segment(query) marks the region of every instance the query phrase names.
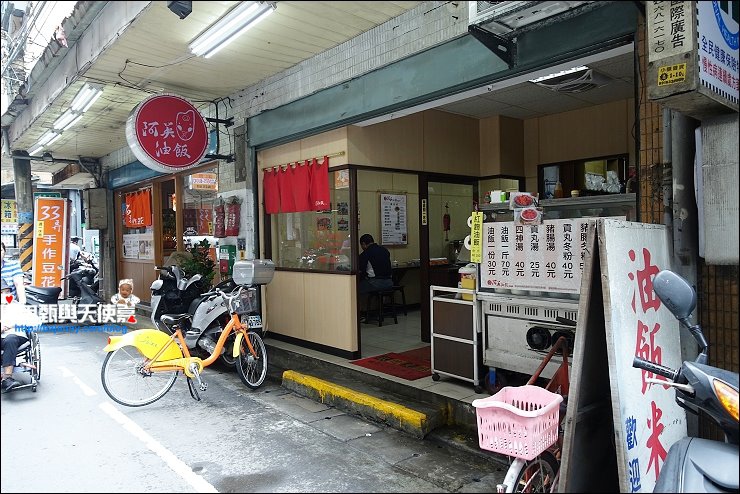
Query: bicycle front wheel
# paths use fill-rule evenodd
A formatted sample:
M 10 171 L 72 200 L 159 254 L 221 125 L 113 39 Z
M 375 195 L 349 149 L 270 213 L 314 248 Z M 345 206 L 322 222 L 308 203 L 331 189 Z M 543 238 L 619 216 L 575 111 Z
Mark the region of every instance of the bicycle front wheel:
M 559 463 L 553 454 L 548 451 L 545 451 L 534 459 L 526 462 L 520 471 L 514 483 L 512 492 L 543 493 L 555 492 L 557 488 L 554 484 L 559 467 Z
M 249 340 L 255 353 L 251 352 L 245 338 L 241 339 L 238 358 L 236 364 L 237 373 L 244 384 L 252 389 L 256 389 L 264 382 L 267 372 L 267 354 L 265 346 L 261 337 L 255 332 L 249 331 L 246 336 Z
M 108 353 L 105 358 L 101 372 L 101 377 L 103 388 L 110 398 L 116 402 L 125 406 L 136 407 L 147 405 L 156 401 L 166 394 L 172 387 L 179 371 L 146 371 L 144 367 L 148 359 L 135 346 L 127 345 Z

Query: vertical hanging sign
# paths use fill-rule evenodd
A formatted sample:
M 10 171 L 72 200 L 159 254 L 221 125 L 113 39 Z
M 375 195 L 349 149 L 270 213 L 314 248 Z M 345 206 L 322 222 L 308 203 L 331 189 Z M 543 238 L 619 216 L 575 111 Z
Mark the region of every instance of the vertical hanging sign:
M 69 226 L 67 200 L 63 198 L 53 198 L 39 197 L 35 199 L 34 220 L 35 229 L 33 239 L 33 274 L 32 285 L 42 287 L 63 287 L 62 278 L 66 270 L 68 256 L 67 252 L 68 244 L 67 239 Z
M 738 31 L 738 2 L 700 1 L 697 4 L 697 30 L 699 46 L 699 77 L 702 84 L 738 105 L 738 77 L 740 73 L 738 67 L 739 40 Z

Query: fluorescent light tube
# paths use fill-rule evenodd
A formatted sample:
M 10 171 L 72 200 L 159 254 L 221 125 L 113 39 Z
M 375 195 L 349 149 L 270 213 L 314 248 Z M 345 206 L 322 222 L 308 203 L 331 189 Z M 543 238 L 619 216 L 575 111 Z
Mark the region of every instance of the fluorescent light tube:
M 559 72 L 546 75 L 529 81 L 529 82 L 536 83 L 551 79 L 573 73 L 584 70 L 588 70 L 588 66 L 579 66 L 564 70 Z
M 60 138 L 62 134 L 60 133 L 56 134 L 55 135 L 45 146 L 48 147 Z
M 242 2 L 195 39 L 189 46 L 192 53 L 207 59 L 229 44 L 235 39 L 269 15 L 274 9 L 273 5 L 269 4 L 260 5 L 256 2 Z
M 84 107 L 81 111 L 83 113 L 87 112 L 89 109 L 97 100 L 102 94 L 102 90 L 98 91 L 96 91 L 90 100 Z
M 71 122 L 72 122 L 77 118 L 78 114 L 70 110 L 68 110 L 60 117 L 55 121 L 53 125 L 53 129 L 58 130 L 63 130 L 68 127 L 69 127 Z
M 70 122 L 65 128 L 66 129 L 68 129 L 75 125 L 78 121 L 82 118 L 83 114 L 78 114 L 75 119 Z
M 78 112 L 83 111 L 84 112 L 83 108 L 87 107 L 90 102 L 97 98 L 102 91 L 101 89 L 92 86 L 88 84 L 85 84 L 75 97 L 72 102 L 71 107 L 70 105 L 71 110 L 78 111 Z
M 30 156 L 36 155 L 38 152 L 42 150 L 44 146 L 40 144 L 36 144 L 35 146 L 31 148 L 28 152 Z
M 56 133 L 52 131 L 47 131 L 37 142 L 38 145 L 44 146 L 48 144 L 54 137 Z

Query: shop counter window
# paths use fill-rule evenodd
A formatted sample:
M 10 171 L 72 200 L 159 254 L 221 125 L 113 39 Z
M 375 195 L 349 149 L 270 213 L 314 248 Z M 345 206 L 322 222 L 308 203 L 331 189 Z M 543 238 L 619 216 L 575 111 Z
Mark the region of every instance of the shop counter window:
M 348 170 L 329 171 L 330 204 L 327 210 L 280 213 L 270 215 L 272 231 L 272 257 L 275 262 L 276 267 L 302 269 L 329 272 L 349 272 L 352 268 L 350 229 L 350 217 L 355 213 L 351 210 L 350 197 L 350 185 L 344 176 Z

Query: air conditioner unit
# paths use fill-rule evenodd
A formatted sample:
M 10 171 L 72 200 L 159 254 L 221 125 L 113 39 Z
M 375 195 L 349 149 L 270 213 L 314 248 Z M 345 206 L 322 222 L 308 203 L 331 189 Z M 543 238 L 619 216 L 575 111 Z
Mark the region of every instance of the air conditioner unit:
M 469 24 L 483 25 L 490 31 L 497 34 L 505 34 L 555 15 L 568 11 L 582 4 L 592 3 L 587 1 L 469 1 Z
M 590 68 L 585 68 L 579 71 L 540 81 L 534 83 L 541 87 L 557 92 L 576 93 L 584 92 L 607 84 L 613 79 Z

